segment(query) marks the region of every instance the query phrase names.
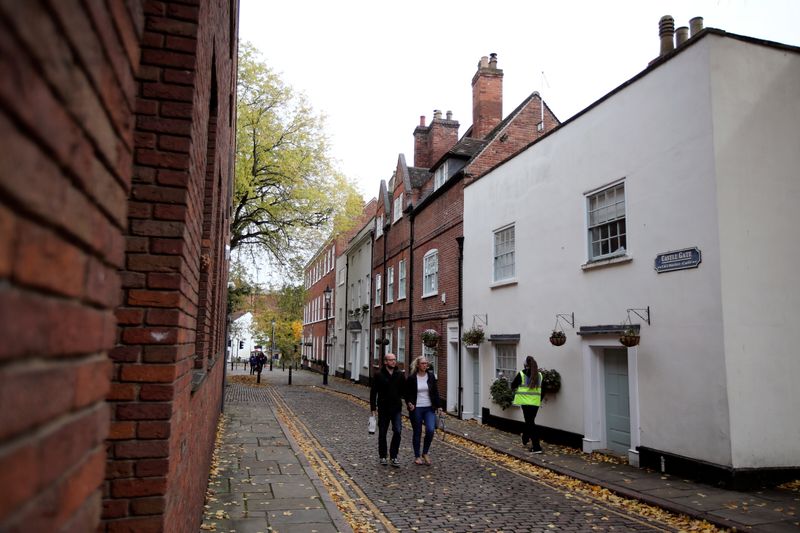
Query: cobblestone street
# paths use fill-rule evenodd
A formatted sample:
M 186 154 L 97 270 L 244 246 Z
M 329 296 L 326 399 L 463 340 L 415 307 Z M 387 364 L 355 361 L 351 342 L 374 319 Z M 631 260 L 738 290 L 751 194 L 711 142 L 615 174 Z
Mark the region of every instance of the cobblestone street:
M 212 471 L 203 531 L 247 533 L 275 533 L 340 531 L 375 532 L 415 531 L 444 532 L 624 531 L 722 531 L 726 528 L 757 532 L 798 531 L 796 516 L 798 497 L 795 489 L 764 489 L 752 492 L 728 491 L 621 464 L 601 460 L 545 443 L 545 455 L 532 455 L 524 450 L 517 436 L 449 416 L 446 437 L 439 431 L 431 450 L 432 466 L 414 465 L 409 423 L 404 422 L 399 469 L 378 465 L 377 436 L 367 434 L 368 388 L 332 376 L 328 386 L 323 386 L 320 374 L 305 371 L 293 372 L 293 385 L 287 385 L 289 373 L 278 368 L 262 375 L 262 385 L 255 386 L 255 378 L 238 369 L 229 373 L 223 429 L 217 444 L 217 467 Z
M 397 529 L 402 531 L 455 532 L 493 531 L 513 532 L 534 531 L 647 531 L 670 529 L 663 525 L 650 523 L 640 517 L 630 516 L 564 490 L 558 490 L 474 455 L 468 450 L 437 438 L 432 447 L 433 466 L 420 466 L 413 463 L 410 426 L 404 427 L 400 456 L 402 467 L 398 469 L 379 466 L 377 450 L 377 437 L 368 435 L 366 428 L 368 410 L 352 401 L 321 391 L 317 387 L 296 386 L 292 388 L 280 387 L 280 392 L 295 414 L 314 434 L 347 473 Z

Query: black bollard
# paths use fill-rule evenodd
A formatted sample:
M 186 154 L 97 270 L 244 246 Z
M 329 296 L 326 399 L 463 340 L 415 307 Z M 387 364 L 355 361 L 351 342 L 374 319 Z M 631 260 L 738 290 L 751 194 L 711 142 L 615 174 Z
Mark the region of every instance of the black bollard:
M 292 383 L 292 369 L 291 364 L 289 368 L 288 384 L 291 385 Z
M 273 370 L 273 360 L 271 356 L 270 361 L 270 367 L 269 369 L 271 373 Z

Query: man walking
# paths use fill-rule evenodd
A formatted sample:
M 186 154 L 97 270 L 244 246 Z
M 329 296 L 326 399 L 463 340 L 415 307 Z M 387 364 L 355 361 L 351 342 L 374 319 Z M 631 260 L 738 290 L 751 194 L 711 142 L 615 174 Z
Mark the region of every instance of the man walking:
M 402 420 L 402 399 L 405 380 L 402 372 L 397 369 L 397 359 L 395 354 L 389 353 L 384 356 L 384 363 L 373 379 L 370 395 L 370 405 L 373 416 L 378 415 L 378 436 L 380 463 L 384 466 L 390 464 L 394 467 L 400 467 L 397 457 L 401 440 Z M 391 459 L 391 464 L 387 459 L 387 438 L 388 428 L 391 423 L 393 433 L 391 443 L 388 451 Z

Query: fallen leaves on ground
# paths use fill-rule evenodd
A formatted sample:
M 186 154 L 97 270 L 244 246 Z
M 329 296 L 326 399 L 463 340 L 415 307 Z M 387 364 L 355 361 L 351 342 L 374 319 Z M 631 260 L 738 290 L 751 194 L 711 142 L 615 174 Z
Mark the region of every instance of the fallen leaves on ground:
M 269 387 L 268 383 L 264 380 L 260 383 L 256 383 L 257 375 L 230 375 L 226 377 L 228 382 L 253 387 Z

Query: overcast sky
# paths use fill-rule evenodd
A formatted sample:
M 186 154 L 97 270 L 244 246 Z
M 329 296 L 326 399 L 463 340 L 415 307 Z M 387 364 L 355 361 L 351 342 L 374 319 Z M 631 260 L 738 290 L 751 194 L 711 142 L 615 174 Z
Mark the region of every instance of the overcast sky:
M 327 131 L 339 168 L 357 183 L 366 200 L 377 195 L 380 179 L 390 179 L 399 153 L 405 153 L 408 164 L 413 164 L 413 131 L 423 114 L 429 125 L 434 109 L 451 110 L 460 124 L 459 137 L 471 124 L 471 80 L 481 56 L 498 53 L 498 67 L 504 70 L 504 117 L 532 92 L 537 90 L 562 122 L 638 73 L 659 53 L 658 20 L 667 13 L 675 18 L 675 26 L 688 26 L 690 17 L 703 16 L 705 26 L 796 46 L 800 45 L 800 0 L 553 0 L 541 1 L 405 0 L 397 2 L 342 0 L 241 0 L 240 40 L 254 42 L 266 61 L 287 83 L 306 94 L 315 110 L 327 116 Z

